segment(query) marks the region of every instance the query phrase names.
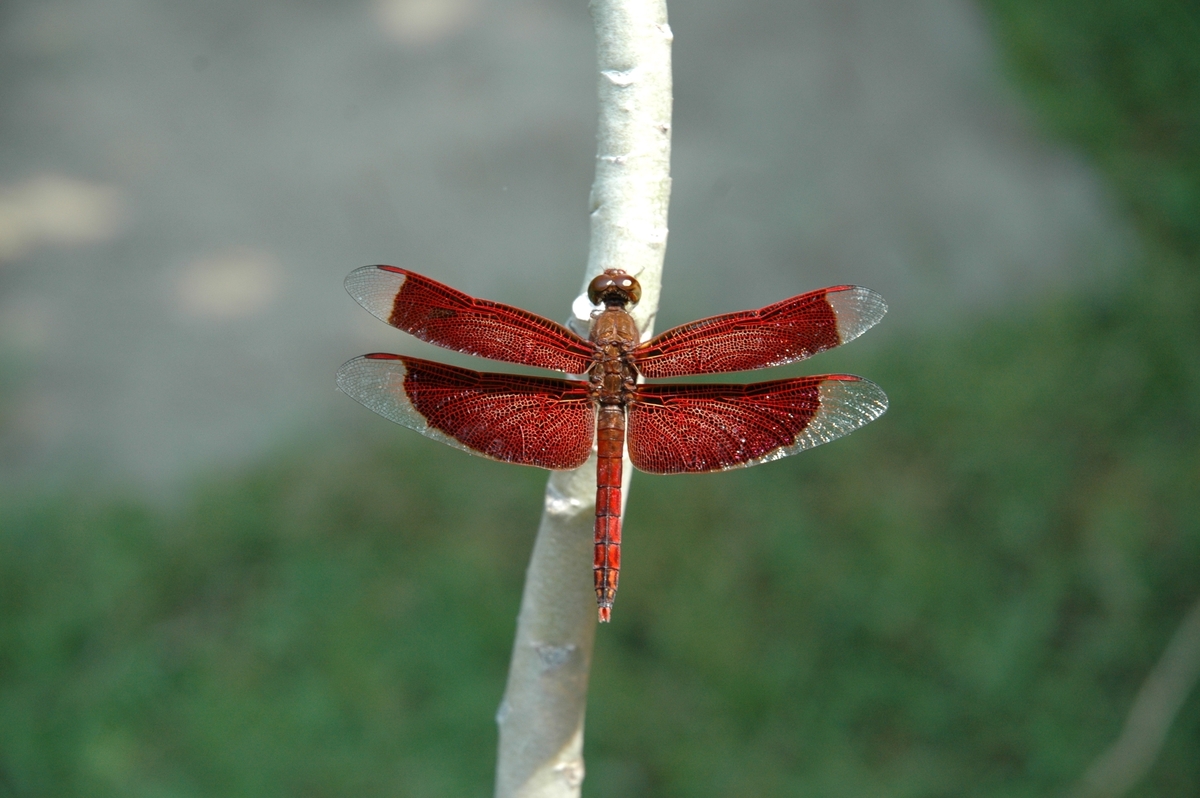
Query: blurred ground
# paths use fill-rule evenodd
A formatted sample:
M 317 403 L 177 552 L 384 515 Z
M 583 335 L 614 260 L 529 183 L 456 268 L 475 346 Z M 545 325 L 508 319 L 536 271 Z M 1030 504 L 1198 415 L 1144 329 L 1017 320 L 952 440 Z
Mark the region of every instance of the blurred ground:
M 350 2 L 169 3 L 150 0 L 12 0 L 0 9 L 0 308 L 7 410 L 0 433 L 0 464 L 10 479 L 36 474 L 171 488 L 183 476 L 251 457 L 307 429 L 336 427 L 362 412 L 331 388 L 336 365 L 361 351 L 415 348 L 349 302 L 339 283 L 354 266 L 384 261 L 414 268 L 470 292 L 563 318 L 579 287 L 588 242 L 585 209 L 594 153 L 593 43 L 586 3 L 557 0 L 389 0 Z M 670 8 L 676 43 L 675 185 L 661 326 L 759 305 L 824 285 L 861 282 L 889 298 L 891 328 L 954 324 L 984 308 L 998 311 L 1051 291 L 1088 291 L 1110 272 L 1128 241 L 1094 174 L 1068 149 L 1046 143 L 1001 77 L 986 21 L 973 4 L 952 0 L 903 3 L 692 0 Z

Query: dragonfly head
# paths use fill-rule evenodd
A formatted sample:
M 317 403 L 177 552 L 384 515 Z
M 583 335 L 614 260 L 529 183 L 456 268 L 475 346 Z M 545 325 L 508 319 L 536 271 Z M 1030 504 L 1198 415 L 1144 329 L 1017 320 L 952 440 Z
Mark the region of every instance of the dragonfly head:
M 618 269 L 610 269 L 593 279 L 588 288 L 588 296 L 593 305 L 598 305 L 602 303 L 607 306 L 617 305 L 621 306 L 637 304 L 641 296 L 641 286 L 635 278 Z

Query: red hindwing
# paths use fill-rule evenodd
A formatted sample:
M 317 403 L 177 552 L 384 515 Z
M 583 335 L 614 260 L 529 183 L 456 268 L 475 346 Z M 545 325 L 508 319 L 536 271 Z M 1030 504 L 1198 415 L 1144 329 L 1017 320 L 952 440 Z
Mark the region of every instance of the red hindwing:
M 643 471 L 660 474 L 713 471 L 749 466 L 788 456 L 846 435 L 882 415 L 887 407 L 886 394 L 872 382 L 850 375 L 826 375 L 740 385 L 639 385 L 628 412 L 628 452 L 634 466 Z
M 374 412 L 434 439 L 478 455 L 502 461 L 559 470 L 578 468 L 586 461 L 591 451 L 595 432 L 595 410 L 585 382 L 504 374 L 482 373 L 415 358 L 389 354 L 371 354 L 348 361 L 337 371 L 337 386 Z
M 634 350 L 634 358 L 641 375 L 653 379 L 699 374 L 750 370 L 780 365 L 804 359 L 857 337 L 879 321 L 887 310 L 880 294 L 859 286 L 836 286 L 800 295 L 760 309 L 716 316 L 672 328 Z
M 434 280 L 401 268 L 380 265 L 363 267 L 352 272 L 345 281 L 346 289 L 361 305 L 378 318 L 397 328 L 438 346 L 481 357 L 575 374 L 583 374 L 592 363 L 593 346 L 561 324 L 509 305 L 477 299 Z

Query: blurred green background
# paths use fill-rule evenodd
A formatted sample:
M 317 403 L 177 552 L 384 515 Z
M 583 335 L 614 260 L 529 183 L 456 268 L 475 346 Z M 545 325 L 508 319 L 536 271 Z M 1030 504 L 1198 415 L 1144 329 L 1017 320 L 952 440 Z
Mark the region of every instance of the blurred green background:
M 1136 692 L 1200 590 L 1200 37 L 1195 6 L 1166 0 L 991 0 L 984 6 L 1009 76 L 1046 134 L 1078 150 L 1107 183 L 1140 242 L 1118 279 L 1092 293 L 1045 294 L 953 329 L 877 327 L 875 349 L 849 347 L 833 368 L 867 375 L 887 390 L 892 408 L 882 420 L 838 443 L 767 467 L 700 477 L 635 478 L 626 521 L 626 570 L 612 626 L 599 629 L 588 713 L 585 796 L 1035 796 L 1063 794 L 1118 734 Z M 85 484 L 7 489 L 0 512 L 0 796 L 481 796 L 490 794 L 495 742 L 493 716 L 502 693 L 523 572 L 540 510 L 545 473 L 479 461 L 411 435 L 393 435 L 374 417 L 357 439 L 315 435 L 280 446 L 261 462 L 202 478 L 172 507 Z M 1200 695 L 1190 696 L 1135 797 L 1200 795 Z

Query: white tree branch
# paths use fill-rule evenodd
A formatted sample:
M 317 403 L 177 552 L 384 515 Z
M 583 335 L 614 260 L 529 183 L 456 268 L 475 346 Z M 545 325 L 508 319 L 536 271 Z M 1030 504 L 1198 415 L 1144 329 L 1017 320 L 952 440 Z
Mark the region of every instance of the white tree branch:
M 499 746 L 495 794 L 499 798 L 578 798 L 584 773 L 582 750 L 587 687 L 597 616 L 591 573 L 596 469 L 594 457 L 577 471 L 552 473 L 546 492 L 545 507 L 528 570 L 505 695 L 497 715 Z M 604 270 L 618 267 L 636 277 L 642 285 L 642 300 L 632 311 L 645 340 L 651 333 L 658 305 L 667 232 L 672 95 L 671 72 L 671 40 L 665 0 L 591 0 L 590 6 L 596 29 L 600 108 L 596 173 L 590 199 L 591 243 L 583 287 Z M 624 494 L 627 498 L 631 468 L 626 460 Z

